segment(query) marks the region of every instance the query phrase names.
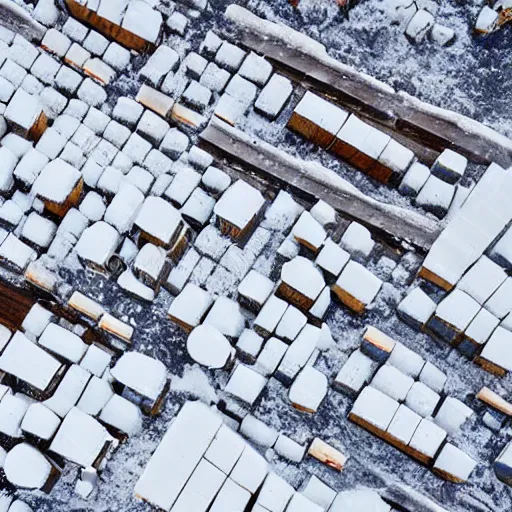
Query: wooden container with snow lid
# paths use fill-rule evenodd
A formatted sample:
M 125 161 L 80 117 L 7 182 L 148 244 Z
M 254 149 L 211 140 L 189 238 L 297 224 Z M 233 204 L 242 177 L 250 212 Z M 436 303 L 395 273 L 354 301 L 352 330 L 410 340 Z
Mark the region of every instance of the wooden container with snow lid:
M 382 281 L 362 265 L 354 261 L 349 261 L 336 282 L 333 286 L 332 290 L 343 304 L 355 312 L 361 314 L 365 312 L 366 308 L 375 298 L 380 290 L 382 285 Z
M 32 342 L 21 332 L 16 332 L 0 356 L 0 370 L 14 377 L 28 386 L 30 394 L 41 400 L 51 396 L 60 381 L 66 368 L 55 358 L 38 345 Z
M 265 201 L 261 193 L 256 189 L 242 180 L 239 180 L 228 188 L 214 207 L 214 212 L 217 217 L 217 223 L 222 234 L 229 236 L 235 240 L 243 239 L 252 229 Z
M 135 225 L 140 229 L 140 238 L 145 242 L 149 242 L 157 246 L 170 250 L 180 239 L 184 223 L 180 213 L 170 203 L 159 197 L 150 196 L 146 198 L 135 221 Z
M 44 111 L 41 103 L 38 97 L 30 94 L 20 88 L 15 93 L 8 104 L 4 114 L 5 119 L 13 131 L 24 138 L 37 142 L 41 137 L 47 128 L 48 124 L 48 119 Z
M 474 358 L 474 362 L 479 365 L 485 370 L 500 377 L 504 376 L 507 372 L 512 371 L 512 332 L 500 326 L 498 326 L 484 346 L 480 354 Z
M 42 200 L 45 206 L 45 210 L 59 217 L 63 218 L 71 208 L 77 206 L 83 189 L 84 182 L 80 172 L 75 168 L 61 159 L 57 158 L 46 165 L 43 169 L 32 187 L 32 191 L 38 198 Z
M 48 495 L 60 477 L 61 473 L 57 466 L 36 448 L 27 443 L 21 443 L 14 447 L 7 453 L 4 464 L 4 472 L 8 481 L 18 489 L 31 490 L 41 490 Z
M 283 265 L 281 273 L 281 281 L 275 294 L 304 311 L 309 311 L 325 286 L 325 282 L 321 272 L 311 261 L 301 256 L 298 256 Z
M 112 369 L 111 372 L 112 377 L 120 384 L 123 389 L 123 396 L 140 406 L 144 413 L 151 415 L 155 415 L 160 412 L 169 389 L 169 381 L 167 378 L 167 371 L 165 366 L 162 362 L 138 352 L 128 352 L 123 355 Z
M 65 0 L 72 16 L 92 27 L 107 37 L 114 40 L 126 48 L 140 52 L 150 51 L 154 49 L 160 36 L 163 21 L 161 13 L 153 9 L 149 4 L 136 0 L 117 2 L 110 0 Z
M 349 116 L 347 112 L 308 90 L 294 110 L 287 126 L 290 129 L 300 134 L 325 149 L 329 148 Z
M 136 97 L 136 101 L 165 119 L 167 119 L 171 117 L 172 110 L 175 102 L 172 98 L 153 88 L 143 83 Z
M 101 273 L 108 273 L 108 264 L 111 258 L 120 244 L 121 238 L 116 229 L 109 224 L 103 221 L 98 221 L 91 226 L 85 229 L 77 243 L 75 249 L 79 259 L 83 265 Z

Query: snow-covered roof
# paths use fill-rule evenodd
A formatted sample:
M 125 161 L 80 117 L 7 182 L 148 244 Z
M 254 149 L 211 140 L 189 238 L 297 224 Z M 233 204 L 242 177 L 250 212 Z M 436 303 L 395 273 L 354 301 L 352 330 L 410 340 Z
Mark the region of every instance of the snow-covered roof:
M 432 246 L 422 266 L 450 284 L 455 285 L 469 267 L 477 261 L 490 244 L 512 219 L 512 211 L 508 198 L 512 192 L 512 176 L 496 164 L 491 164 L 460 209 Z
M 42 391 L 46 390 L 48 386 L 52 381 L 61 365 L 56 359 L 41 348 L 30 341 L 21 333 L 17 331 L 0 357 L 0 369 L 12 375 Z
M 114 378 L 124 385 L 140 394 L 153 400 L 158 398 L 165 384 L 167 371 L 165 365 L 160 361 L 138 352 L 128 352 L 123 355 L 112 369 L 111 374 Z

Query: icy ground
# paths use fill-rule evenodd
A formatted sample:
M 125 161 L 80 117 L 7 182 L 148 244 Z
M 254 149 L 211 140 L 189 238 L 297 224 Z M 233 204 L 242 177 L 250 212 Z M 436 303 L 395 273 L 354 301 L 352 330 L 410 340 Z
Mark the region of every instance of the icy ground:
M 386 0 L 366 0 L 352 10 L 348 21 L 339 15 L 334 0 L 301 0 L 300 10 L 293 10 L 286 0 L 249 0 L 237 2 L 273 20 L 279 19 L 321 41 L 333 56 L 421 99 L 472 116 L 511 137 L 512 72 L 511 31 L 507 28 L 486 42 L 474 42 L 470 30 L 482 1 L 440 0 L 437 19 L 457 32 L 457 41 L 450 48 L 440 48 L 427 41 L 418 46 L 411 45 L 397 26 L 391 26 L 386 13 Z M 512 510 L 512 491 L 495 478 L 490 465 L 505 443 L 505 437 L 492 434 L 473 418 L 455 441 L 480 462 L 468 485 L 458 486 L 440 480 L 428 470 L 387 444 L 345 420 L 352 401 L 331 389 L 319 412 L 310 418 L 292 409 L 282 387 L 276 382 L 265 389 L 263 399 L 253 414 L 302 443 L 316 434 L 331 441 L 350 457 L 349 466 L 339 474 L 307 458 L 297 467 L 280 462 L 276 469 L 297 487 L 308 473 L 316 474 L 337 490 L 348 489 L 361 485 L 382 489 L 396 481 L 429 495 L 451 511 L 505 512 Z M 209 372 L 191 366 L 185 348 L 185 335 L 165 317 L 172 297 L 162 290 L 153 306 L 144 306 L 126 297 L 111 280 L 71 267 L 67 281 L 111 308 L 112 313 L 136 326 L 133 348 L 160 359 L 175 377 L 164 412 L 158 419 L 146 419 L 144 430 L 119 448 L 102 475 L 99 488 L 86 503 L 72 492 L 77 472 L 68 470 L 49 497 L 26 493 L 21 497 L 41 512 L 88 511 L 141 511 L 153 509 L 132 499 L 134 484 L 180 405 L 188 397 L 197 396 L 207 401 L 215 401 L 228 376 L 222 372 Z M 434 343 L 431 338 L 414 332 L 396 319 L 393 308 L 406 288 L 406 283 L 390 289 L 385 299 L 362 319 L 354 317 L 341 308 L 336 308 L 327 320 L 337 342 L 336 347 L 322 356 L 319 368 L 331 377 L 335 375 L 350 352 L 359 345 L 364 324 L 373 324 L 429 359 L 449 375 L 447 393 L 462 399 L 475 394 L 482 386 L 493 382 L 495 390 L 508 397 L 512 386 L 511 377 L 500 380 L 501 389 L 496 388 L 496 380 L 457 353 Z M 232 0 L 212 0 L 212 11 L 190 29 L 179 51 L 196 49 L 208 29 L 212 28 L 221 33 L 226 29 L 223 11 Z M 269 133 L 269 125 L 260 125 L 256 119 L 245 128 L 259 134 L 281 146 L 296 148 L 282 133 L 278 122 Z M 115 102 L 116 95 L 138 91 L 137 76 L 120 77 L 109 92 L 109 101 Z M 377 196 L 377 191 L 362 174 L 352 172 L 353 180 L 367 192 Z M 312 146 L 301 144 L 301 155 L 322 160 L 329 165 L 328 156 L 310 153 Z M 405 200 L 390 190 L 386 199 L 398 202 Z

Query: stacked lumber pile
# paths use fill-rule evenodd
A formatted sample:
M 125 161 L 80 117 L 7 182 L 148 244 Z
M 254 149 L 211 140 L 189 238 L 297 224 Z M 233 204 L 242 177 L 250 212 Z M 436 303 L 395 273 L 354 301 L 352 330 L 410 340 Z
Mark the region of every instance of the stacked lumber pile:
M 450 437 L 455 436 L 466 421 L 473 415 L 473 411 L 459 400 L 442 394 L 447 378 L 439 369 L 405 346 L 372 327 L 367 327 L 360 349 L 352 354 L 340 370 L 335 382 L 336 387 L 351 396 L 357 396 L 349 415 L 349 419 L 430 468 L 440 477 L 455 483 L 463 483 L 467 481 L 477 463 L 463 451 L 449 441 Z
M 105 468 L 105 462 L 117 445 L 142 429 L 142 412 L 151 415 L 159 413 L 169 388 L 166 368 L 162 363 L 138 352 L 127 352 L 119 358 L 119 351 L 88 335 L 87 325 L 80 322 L 73 324 L 37 303 L 29 311 L 19 330 L 13 333 L 4 326 L 0 326 L 0 447 L 3 454 L 2 467 L 6 479 L 14 488 L 38 490 L 50 493 L 62 473 L 64 460 L 81 468 L 81 476 L 76 485 L 76 492 L 86 498 L 97 484 L 98 474 Z M 70 305 L 88 317 L 101 317 L 100 324 L 107 322 L 106 315 L 100 311 L 101 307 L 86 297 L 75 294 Z
M 415 204 L 440 218 L 446 217 L 452 204 L 457 208 L 459 200 L 454 201 L 455 195 L 466 197 L 469 191 L 457 183 L 463 176 L 468 163 L 466 158 L 451 150 L 446 150 L 441 153 L 430 169 L 419 161 L 411 150 L 401 144 L 385 133 L 321 97 L 308 91 L 296 106 L 288 122 L 288 127 L 324 149 L 333 153 L 369 176 L 387 185 L 396 186 L 401 194 L 413 198 Z

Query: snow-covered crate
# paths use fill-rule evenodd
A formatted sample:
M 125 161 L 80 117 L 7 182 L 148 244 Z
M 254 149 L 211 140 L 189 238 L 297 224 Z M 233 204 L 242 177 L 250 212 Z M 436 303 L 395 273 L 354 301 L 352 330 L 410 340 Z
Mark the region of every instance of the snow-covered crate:
M 490 337 L 496 328 L 500 324 L 499 320 L 491 313 L 484 308 L 482 308 L 473 319 L 465 331 L 462 338 L 458 344 L 458 350 L 469 358 L 473 358 L 480 350 Z
M 117 383 L 113 387 L 120 392 L 124 397 L 140 406 L 144 413 L 151 415 L 155 415 L 159 413 L 165 401 L 169 388 L 169 382 L 165 365 L 160 361 L 139 352 L 126 352 L 119 360 L 109 373 Z
M 332 290 L 343 304 L 353 311 L 360 314 L 364 313 L 368 305 L 370 305 L 377 295 L 380 290 L 382 285 L 382 281 L 359 263 L 350 260 L 344 268 L 336 283 L 333 285 Z
M 0 263 L 16 272 L 24 272 L 30 263 L 37 259 L 37 253 L 30 247 L 13 234 L 10 232 L 0 245 Z
M 60 478 L 61 472 L 56 464 L 54 463 L 36 448 L 27 443 L 21 443 L 12 448 L 7 454 L 4 464 L 4 471 L 7 481 L 17 488 L 32 490 L 41 490 L 48 494 Z M 12 506 L 9 510 L 13 510 Z
M 75 363 L 79 363 L 85 354 L 87 347 L 80 337 L 68 330 L 54 323 L 51 323 L 45 328 L 37 343 L 60 358 L 68 362 Z
M 309 365 L 306 365 L 297 376 L 290 388 L 289 393 L 289 398 L 293 406 L 300 411 L 310 413 L 316 413 L 327 393 L 328 387 L 327 377 L 323 373 Z
M 399 406 L 398 402 L 380 391 L 370 386 L 366 386 L 362 391 L 356 400 L 348 416 L 350 420 L 378 436 L 386 439 L 386 432 Z
M 162 44 L 149 59 L 144 67 L 141 69 L 140 74 L 141 78 L 158 89 L 165 75 L 177 68 L 179 63 L 179 56 L 177 52 L 168 46 Z
M 378 158 L 374 166 L 369 173 L 369 175 L 382 182 L 393 186 L 397 186 L 401 179 L 414 162 L 416 158 L 412 151 L 393 139 L 391 139 Z
M 263 89 L 255 102 L 254 107 L 257 112 L 272 120 L 276 119 L 284 108 L 290 97 L 293 91 L 293 87 L 291 81 L 280 75 L 274 74 L 267 84 Z
M 89 2 L 84 2 L 80 0 L 65 0 L 66 4 L 74 18 L 93 26 L 97 30 L 127 48 L 138 52 L 153 51 L 161 33 L 163 21 L 161 13 L 153 9 L 148 3 L 135 0 L 128 2 L 112 2 L 108 0 Z
M 79 239 L 75 249 L 79 258 L 84 266 L 88 266 L 94 270 L 104 273 L 108 272 L 108 264 L 121 242 L 121 238 L 117 230 L 107 223 L 103 221 L 99 221 L 86 229 Z
M 303 311 L 309 311 L 325 286 L 325 282 L 321 272 L 311 261 L 301 256 L 298 256 L 283 265 L 281 272 L 281 281 L 278 287 L 276 294 L 283 298 Z
M 432 175 L 431 174 L 422 188 L 415 200 L 415 204 L 421 207 L 427 211 L 435 215 L 440 219 L 444 217 L 448 211 L 455 193 L 455 189 L 454 186 Z
M 75 407 L 70 410 L 70 411 L 65 417 L 57 433 L 50 446 L 50 450 L 60 456 L 84 468 L 91 467 L 98 468 L 104 459 L 109 453 L 113 440 L 106 429 L 97 420 Z
M 473 361 L 485 370 L 498 376 L 503 376 L 508 372 L 512 370 L 512 333 L 499 325 L 493 333 L 485 345 L 481 353 Z
M 155 89 L 147 85 L 143 84 L 140 89 L 136 97 L 137 102 L 159 115 L 165 119 L 170 117 L 174 104 L 174 100 L 170 97 Z
M 292 234 L 296 241 L 310 250 L 315 254 L 319 251 L 327 237 L 327 234 L 322 225 L 312 216 L 310 212 L 304 211 L 292 229 Z
M 425 464 L 430 464 L 433 460 L 446 439 L 447 435 L 446 431 L 445 431 L 430 420 L 423 418 L 416 429 L 407 448 L 406 453 L 416 459 Z
M 157 290 L 163 279 L 165 279 L 169 271 L 169 268 L 165 250 L 152 244 L 149 243 L 144 245 L 137 255 L 133 263 L 133 271 L 136 276 L 143 284 Z
M 414 162 L 409 168 L 403 177 L 398 188 L 399 192 L 403 195 L 411 197 L 416 197 L 424 186 L 431 174 L 427 166 L 424 165 L 419 162 Z
M 350 395 L 357 395 L 365 385 L 369 383 L 377 367 L 377 363 L 360 351 L 356 349 L 349 357 L 340 370 L 335 379 L 333 385 L 336 388 Z
M 328 149 L 335 139 L 349 115 L 347 112 L 308 90 L 294 110 L 287 126 L 323 148 Z
M 225 335 L 218 330 L 215 326 L 205 323 L 194 328 L 188 337 L 187 342 L 187 351 L 190 357 L 197 363 L 210 369 L 223 369 L 231 366 L 235 355 L 235 350 L 231 345 Z
M 29 140 L 37 142 L 41 137 L 45 131 L 48 125 L 48 118 L 43 110 L 43 106 L 39 98 L 26 92 L 22 89 L 18 89 L 10 100 L 6 109 L 3 115 L 8 124 L 14 132 Z
M 224 390 L 228 394 L 239 400 L 243 403 L 252 406 L 263 390 L 268 380 L 250 367 L 240 364 L 234 370 Z
M 273 295 L 272 294 L 263 307 L 254 321 L 254 329 L 260 334 L 265 337 L 271 336 L 285 312 L 288 306 L 286 302 Z
M 47 164 L 43 169 L 37 178 L 32 188 L 32 192 L 43 201 L 46 210 L 60 217 L 64 217 L 69 210 L 77 205 L 83 188 L 83 179 L 80 173 L 77 169 L 60 159 L 56 159 Z
M 418 286 L 411 291 L 399 304 L 397 310 L 397 314 L 402 320 L 418 330 L 422 328 L 429 320 L 436 309 L 436 305 L 434 301 Z
M 268 278 L 255 270 L 251 270 L 244 279 L 243 279 L 238 288 L 238 297 L 240 302 L 243 306 L 256 312 L 260 310 L 272 292 L 275 283 Z
M 431 170 L 433 175 L 450 184 L 454 184 L 462 178 L 466 169 L 468 161 L 465 157 L 451 150 L 446 149 L 439 156 L 434 163 Z
M 441 301 L 437 307 L 435 312 L 427 324 L 427 329 L 436 336 L 442 340 L 455 345 L 459 342 L 462 334 L 477 314 L 481 308 L 479 304 L 466 293 L 458 289 L 455 289 Z
M 140 230 L 140 234 L 143 239 L 158 246 L 168 249 L 172 248 L 179 239 L 184 223 L 179 212 L 169 203 L 162 198 L 150 196 L 146 198 L 142 206 L 136 219 L 135 224 Z
M 195 327 L 201 323 L 213 303 L 213 299 L 210 294 L 206 291 L 193 284 L 189 283 L 185 287 L 181 293 L 176 297 L 169 308 L 168 315 L 171 320 L 179 325 L 188 333 Z
M 481 305 L 485 304 L 496 291 L 504 282 L 507 278 L 506 272 L 496 263 L 491 260 L 487 256 L 483 255 L 466 273 L 458 283 L 457 288 L 468 294 Z
M 61 378 L 65 368 L 60 362 L 43 349 L 34 343 L 28 340 L 26 336 L 17 331 L 0 356 L 0 370 L 15 377 L 29 386 L 33 389 L 37 398 L 44 399 L 52 394 Z
M 242 239 L 251 231 L 262 208 L 265 202 L 261 193 L 256 189 L 242 180 L 238 180 L 226 190 L 215 206 L 214 211 L 217 217 L 220 230 L 225 235 L 227 235 L 236 240 Z
M 101 318 L 98 324 L 99 328 L 107 333 L 112 335 L 121 340 L 127 344 L 131 343 L 134 331 L 134 328 L 130 325 L 120 320 L 112 315 L 108 313 L 104 313 Z
M 477 464 L 472 458 L 460 449 L 449 443 L 447 443 L 443 448 L 436 460 L 433 468 L 433 472 L 442 478 L 451 482 L 461 484 L 467 481 Z
M 494 463 L 494 471 L 498 479 L 503 482 L 509 486 L 512 486 L 512 442 L 508 442 L 508 443 L 497 458 Z

